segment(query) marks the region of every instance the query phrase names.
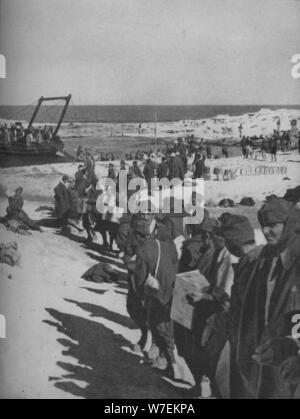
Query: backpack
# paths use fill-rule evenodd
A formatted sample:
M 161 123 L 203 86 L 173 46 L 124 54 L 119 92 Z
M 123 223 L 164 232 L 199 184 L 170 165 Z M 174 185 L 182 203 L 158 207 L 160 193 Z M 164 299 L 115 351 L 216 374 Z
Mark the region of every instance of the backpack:
M 251 197 L 246 197 L 241 200 L 240 205 L 245 206 L 251 207 L 255 206 L 255 202 L 253 198 Z
M 19 251 L 18 250 L 18 246 L 16 242 L 11 242 L 13 243 L 4 244 L 0 244 L 0 263 L 4 263 L 10 266 L 14 266 L 19 265 L 21 259 L 21 255 Z

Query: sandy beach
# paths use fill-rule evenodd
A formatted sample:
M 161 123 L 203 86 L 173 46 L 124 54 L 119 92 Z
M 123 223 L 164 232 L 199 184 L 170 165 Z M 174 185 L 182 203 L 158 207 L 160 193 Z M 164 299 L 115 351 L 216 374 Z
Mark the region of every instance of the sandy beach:
M 132 346 L 139 338 L 139 334 L 126 311 L 126 302 L 127 284 L 125 272 L 122 268 L 122 262 L 114 258 L 100 247 L 86 247 L 83 237 L 75 236 L 71 239 L 60 236 L 55 228 L 44 228 L 44 232 L 27 237 L 17 236 L 1 228 L 1 240 L 5 242 L 16 241 L 22 254 L 22 262 L 19 267 L 11 268 L 6 265 L 1 265 L 1 294 L 0 299 L 1 313 L 5 315 L 7 320 L 7 339 L 2 341 L 0 349 L 1 360 L 5 359 L 5 363 L 0 363 L 1 369 L 2 384 L 0 391 L 0 398 L 89 398 L 149 398 L 173 398 L 184 397 L 184 389 L 191 387 L 187 385 L 179 386 L 164 380 L 148 366 L 141 364 L 142 358 L 132 352 Z M 109 263 L 120 270 L 118 285 L 110 284 L 99 285 L 81 280 L 82 274 L 99 261 Z M 48 219 L 49 214 L 45 206 L 36 212 L 39 202 L 28 201 L 25 208 L 34 219 Z M 192 383 L 192 378 L 188 371 L 182 365 L 182 377 Z M 5 205 L 2 201 L 2 212 Z
M 300 109 L 294 109 L 278 108 L 277 110 L 273 110 L 266 108 L 261 108 L 258 112 L 252 113 L 247 113 L 235 116 L 227 115 L 217 115 L 213 118 L 207 118 L 191 120 L 179 120 L 176 122 L 165 122 L 159 121 L 159 114 L 156 129 L 158 138 L 165 139 L 173 139 L 179 136 L 191 135 L 208 140 L 216 141 L 220 139 L 238 141 L 240 132 L 239 128 L 242 126 L 242 132 L 244 136 L 265 135 L 271 135 L 276 127 L 276 124 L 279 118 L 281 122 L 281 130 L 290 130 L 290 121 L 294 119 L 300 121 Z M 155 130 L 154 115 L 152 123 L 121 123 L 117 124 L 103 123 L 85 123 L 63 124 L 61 133 L 64 138 L 77 138 L 117 136 L 148 138 L 154 137 Z
M 1 342 L 0 352 L 5 362 L 0 365 L 5 384 L 0 390 L 0 397 L 35 398 L 144 398 L 184 398 L 186 390 L 193 384 L 192 376 L 181 361 L 182 379 L 190 384 L 180 385 L 168 381 L 141 363 L 142 359 L 131 351 L 131 345 L 137 341 L 139 336 L 126 311 L 126 275 L 121 262 L 98 246 L 86 247 L 83 235 L 74 235 L 69 238 L 61 236 L 49 211 L 53 205 L 53 189 L 63 174 L 74 174 L 78 164 L 70 163 L 5 169 L 1 170 L 1 185 L 6 187 L 8 196 L 20 185 L 25 185 L 25 209 L 33 219 L 42 220 L 44 233 L 33 232 L 31 236 L 25 237 L 12 234 L 1 227 L 1 242 L 16 241 L 22 254 L 21 266 L 13 268 L 1 264 L 1 291 L 0 300 L 1 312 L 7 317 L 7 339 Z M 205 183 L 205 200 L 213 200 L 216 204 L 224 198 L 231 198 L 238 204 L 243 197 L 252 196 L 256 202 L 256 206 L 251 208 L 238 206 L 233 209 L 225 210 L 217 206 L 210 209 L 212 216 L 220 216 L 222 212 L 227 211 L 248 215 L 256 229 L 258 242 L 264 242 L 256 218 L 257 210 L 268 195 L 275 194 L 282 196 L 287 189 L 300 185 L 300 156 L 294 152 L 278 155 L 278 163 L 271 167 L 287 167 L 286 175 L 239 176 L 234 180 L 228 182 L 212 180 Z M 110 263 L 120 271 L 118 283 L 101 285 L 86 282 L 80 278 L 85 271 L 101 260 Z M 209 165 L 242 169 L 272 164 L 259 161 L 246 161 L 241 158 L 213 161 Z M 106 175 L 108 163 L 97 163 L 96 174 L 101 177 Z M 2 197 L 0 207 L 2 217 L 5 213 L 6 199 Z
M 147 413 L 202 413 L 198 399 L 300 399 L 300 283 L 300 25 L 300 1 L 292 0 L 121 0 L 0 0 L 0 399 L 98 399 L 100 413 L 138 416 Z M 129 213 L 142 212 L 138 217 L 126 216 L 126 201 Z

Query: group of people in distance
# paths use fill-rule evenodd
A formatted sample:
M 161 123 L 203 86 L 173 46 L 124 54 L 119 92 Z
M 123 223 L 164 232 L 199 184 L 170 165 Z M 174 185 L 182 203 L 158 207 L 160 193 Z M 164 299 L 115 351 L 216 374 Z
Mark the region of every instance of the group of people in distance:
M 250 159 L 257 158 L 260 152 L 262 158 L 266 160 L 269 153 L 271 157 L 271 162 L 277 162 L 277 155 L 279 151 L 284 152 L 291 150 L 292 146 L 291 136 L 290 136 L 289 132 L 280 132 L 275 129 L 272 136 L 265 136 L 261 135 L 260 137 L 255 136 L 251 137 L 242 137 L 241 144 L 242 151 L 242 155 L 244 159 Z M 300 134 L 299 137 L 298 143 L 299 147 L 299 153 L 300 151 Z
M 74 178 L 65 174 L 54 190 L 55 208 L 55 213 L 64 234 L 68 229 L 68 224 L 72 225 L 80 231 L 83 231 L 85 219 L 90 217 L 91 210 L 89 203 L 91 200 L 95 205 L 97 196 L 96 190 L 98 179 L 95 174 L 95 161 L 91 153 L 86 149 L 83 156 L 82 164 L 79 166 Z
M 149 153 L 144 153 L 142 158 L 138 150 L 136 157 L 140 157 L 132 162 L 132 166 L 130 166 L 128 176 L 129 180 L 135 177 L 144 178 L 150 187 L 152 179 L 160 180 L 165 178 L 169 180 L 178 179 L 183 181 L 188 171 L 190 170 L 194 179 L 204 178 L 209 169 L 205 165 L 206 160 L 212 159 L 212 148 L 209 144 L 205 145 L 203 140 L 199 143 L 195 142 L 191 143 L 188 139 L 179 138 L 175 141 L 168 144 L 166 148 L 155 151 L 151 149 Z M 109 167 L 109 177 L 116 180 L 116 168 L 112 162 Z M 228 148 L 224 145 L 221 154 L 227 158 L 229 157 Z M 144 158 L 145 162 L 143 170 L 139 167 L 139 161 Z M 121 169 L 126 166 L 126 160 L 121 160 Z
M 45 125 L 43 128 L 42 126 L 36 127 L 31 127 L 30 129 L 26 129 L 21 122 L 19 123 L 14 123 L 9 126 L 6 124 L 0 125 L 0 135 L 1 143 L 6 146 L 17 144 L 26 144 L 28 147 L 32 144 L 50 144 L 53 140 L 54 131 L 52 126 Z

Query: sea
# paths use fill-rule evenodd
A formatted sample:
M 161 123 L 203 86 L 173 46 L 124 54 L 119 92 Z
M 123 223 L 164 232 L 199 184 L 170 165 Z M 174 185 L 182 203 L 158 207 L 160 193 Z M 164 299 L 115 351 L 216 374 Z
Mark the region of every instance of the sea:
M 212 118 L 221 115 L 239 116 L 239 115 L 256 113 L 263 108 L 267 108 L 273 110 L 284 109 L 300 109 L 300 105 L 215 105 L 179 106 L 157 106 L 153 105 L 139 106 L 75 106 L 70 106 L 64 119 L 64 123 L 144 123 L 153 122 L 156 114 L 158 122 L 174 122 L 184 120 L 192 120 Z M 28 106 L 0 106 L 0 118 L 21 121 L 28 121 L 32 116 L 34 109 L 34 105 Z M 43 106 L 37 116 L 37 123 L 51 123 L 56 121 L 61 111 L 61 104 L 50 106 Z

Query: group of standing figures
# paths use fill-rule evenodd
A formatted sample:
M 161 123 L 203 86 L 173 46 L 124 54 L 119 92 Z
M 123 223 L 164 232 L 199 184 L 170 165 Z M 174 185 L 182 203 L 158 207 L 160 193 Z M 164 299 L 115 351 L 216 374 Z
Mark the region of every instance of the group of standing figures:
M 180 376 L 175 355 L 175 347 L 184 359 L 192 372 L 197 383 L 192 395 L 200 397 L 204 376 L 211 380 L 213 396 L 220 397 L 224 396 L 216 378 L 217 367 L 225 345 L 230 344 L 229 377 L 231 398 L 299 398 L 300 371 L 299 336 L 293 335 L 293 315 L 300 310 L 300 213 L 293 203 L 273 196 L 259 211 L 258 218 L 267 241 L 266 246 L 256 246 L 254 228 L 245 216 L 223 214 L 219 220 L 212 219 L 206 211 L 203 222 L 185 231 L 183 219 L 171 214 L 157 217 L 141 216 L 132 220 L 124 249 L 124 259 L 129 275 L 128 312 L 141 331 L 141 337 L 136 350 L 145 350 L 149 330 L 151 331 L 154 345 L 159 348 L 158 356 L 152 359 L 153 348 L 145 355 L 151 359 L 152 367 L 162 370 L 176 379 Z M 170 316 L 176 273 L 198 269 L 210 284 L 205 293 L 188 295 L 188 301 L 194 308 L 193 326 L 191 331 L 171 321 Z M 178 234 L 186 236 L 179 258 L 174 243 Z M 238 259 L 232 263 L 232 254 Z
M 271 162 L 277 162 L 277 155 L 280 150 L 283 154 L 284 153 L 292 149 L 293 144 L 292 143 L 290 134 L 287 132 L 280 133 L 275 130 L 272 136 L 249 137 L 243 137 L 241 141 L 242 154 L 244 159 L 257 158 L 259 153 L 264 160 L 268 159 L 266 158 L 269 153 L 271 157 Z M 300 152 L 300 132 L 298 135 L 298 142 L 299 154 Z
M 228 378 L 231 398 L 300 398 L 300 341 L 294 330 L 293 315 L 300 311 L 300 231 L 299 188 L 288 192 L 285 198 L 270 197 L 258 213 L 258 219 L 267 242 L 265 246 L 256 246 L 254 229 L 247 217 L 225 213 L 218 219 L 213 219 L 206 210 L 203 221 L 196 225 L 188 225 L 186 221 L 189 215 L 174 213 L 175 204 L 172 200 L 169 214 L 124 214 L 117 224 L 97 215 L 96 206 L 97 195 L 102 192 L 96 189 L 97 180 L 91 167 L 81 167 L 71 188 L 75 188 L 77 194 L 85 195 L 86 208 L 83 214 L 83 223 L 92 241 L 94 229 L 99 229 L 102 234 L 109 232 L 112 240 L 109 245 L 113 250 L 113 241 L 117 243 L 119 257 L 123 259 L 128 273 L 128 285 L 127 308 L 129 314 L 142 335 L 133 349 L 144 354 L 146 362 L 152 367 L 176 379 L 180 378 L 177 354 L 184 358 L 195 379 L 196 385 L 192 392 L 194 397 L 201 397 L 203 380 L 209 377 L 213 397 L 225 397 L 216 376 L 217 368 L 225 347 L 230 345 L 230 353 Z M 171 310 L 177 273 L 198 270 L 207 279 L 209 286 L 204 293 L 188 295 L 187 301 L 194 309 L 192 329 L 188 330 L 171 320 Z M 58 213 L 63 226 L 71 204 L 61 207 L 61 199 L 70 202 L 69 180 L 66 176 L 56 189 L 56 198 Z M 129 170 L 137 176 L 147 176 L 147 169 L 142 174 L 135 165 Z M 110 165 L 110 176 L 118 178 Z M 126 169 L 124 161 L 121 169 Z M 178 239 L 182 245 L 178 248 Z

